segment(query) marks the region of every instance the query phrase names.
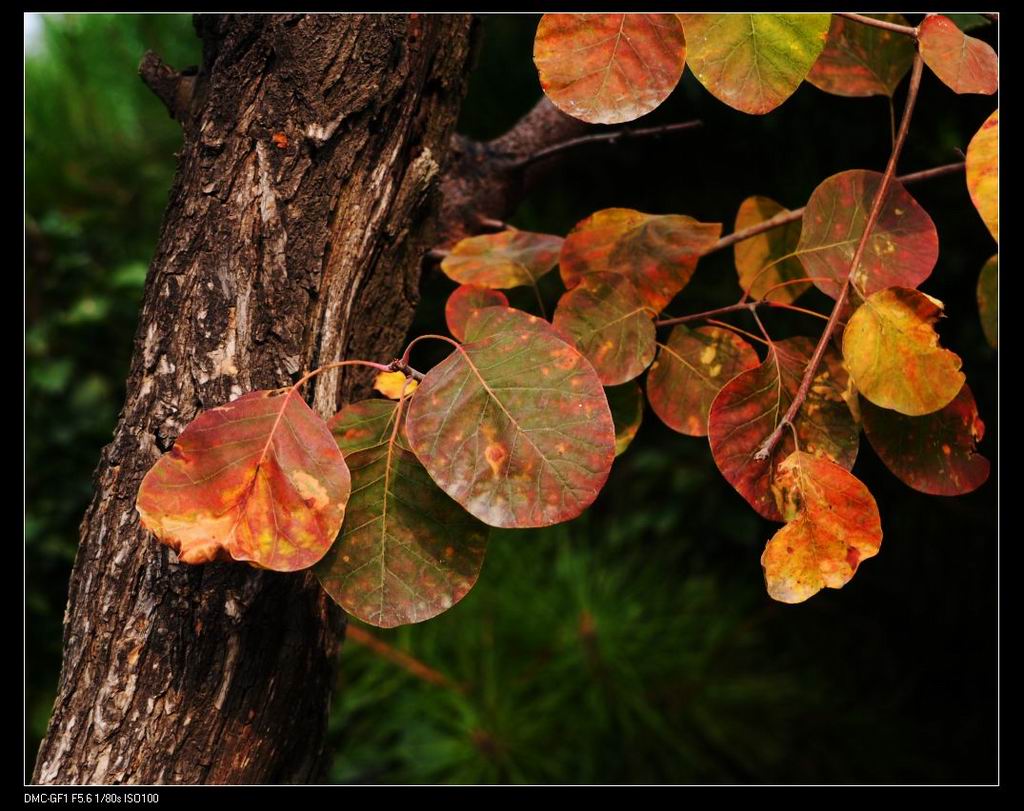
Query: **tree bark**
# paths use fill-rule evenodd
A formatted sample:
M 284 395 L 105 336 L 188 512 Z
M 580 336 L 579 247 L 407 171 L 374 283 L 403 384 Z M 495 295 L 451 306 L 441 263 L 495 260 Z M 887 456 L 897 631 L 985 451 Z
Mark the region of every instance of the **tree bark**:
M 37 759 L 33 780 L 40 783 L 261 783 L 309 781 L 319 774 L 337 643 L 344 620 L 309 574 L 285 575 L 234 564 L 185 567 L 141 527 L 133 504 L 143 475 L 195 415 L 250 390 L 287 386 L 298 373 L 344 357 L 389 360 L 399 352 L 417 300 L 421 255 L 435 243 L 431 220 L 469 65 L 470 21 L 465 16 L 389 15 L 197 16 L 196 28 L 203 41 L 203 66 L 191 75 L 176 73 L 150 54 L 139 69 L 182 126 L 184 142 L 158 246 L 149 271 L 123 411 L 95 474 L 95 496 L 83 520 L 64 624 L 64 658 L 54 713 Z M 312 405 L 324 417 L 365 387 L 366 377 L 337 370 L 316 378 Z

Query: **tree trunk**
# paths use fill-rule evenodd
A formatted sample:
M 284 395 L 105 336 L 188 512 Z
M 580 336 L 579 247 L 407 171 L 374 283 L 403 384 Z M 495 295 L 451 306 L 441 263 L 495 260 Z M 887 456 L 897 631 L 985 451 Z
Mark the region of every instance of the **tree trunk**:
M 39 783 L 139 783 L 304 782 L 318 776 L 322 755 L 336 647 L 343 620 L 311 575 L 264 572 L 237 563 L 185 567 L 139 525 L 134 500 L 143 475 L 195 415 L 250 390 L 287 386 L 299 372 L 345 357 L 388 361 L 398 353 L 416 305 L 421 257 L 432 246 L 437 180 L 443 170 L 468 68 L 470 21 L 465 16 L 257 15 L 196 17 L 204 47 L 203 66 L 195 75 L 177 74 L 150 54 L 140 70 L 183 127 L 184 143 L 155 258 L 150 266 L 123 411 L 95 474 L 95 496 L 83 520 L 64 624 L 64 658 L 55 708 L 33 775 Z M 365 386 L 366 378 L 337 371 L 316 378 L 312 405 L 324 417 Z

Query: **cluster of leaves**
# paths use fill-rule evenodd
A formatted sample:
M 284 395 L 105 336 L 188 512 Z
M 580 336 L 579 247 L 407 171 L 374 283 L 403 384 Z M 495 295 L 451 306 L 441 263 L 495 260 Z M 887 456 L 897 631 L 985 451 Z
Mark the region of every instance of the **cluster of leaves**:
M 460 600 L 476 582 L 490 527 L 537 528 L 575 519 L 594 501 L 642 419 L 644 394 L 636 379 L 647 370 L 646 399 L 669 428 L 693 436 L 708 436 L 713 459 L 725 478 L 762 517 L 786 523 L 768 543 L 761 560 L 771 597 L 800 603 L 824 587 L 841 588 L 882 543 L 880 515 L 867 488 L 851 474 L 862 429 L 888 468 L 915 490 L 946 495 L 970 492 L 987 480 L 989 464 L 974 449 L 984 430 L 957 356 L 941 347 L 934 327 L 943 305 L 917 289 L 932 274 L 939 240 L 929 215 L 890 174 L 851 169 L 822 181 L 798 217 L 760 196 L 740 204 L 733 238 L 721 239 L 722 224 L 618 208 L 601 210 L 579 222 L 565 238 L 510 229 L 461 241 L 442 259 L 441 270 L 458 284 L 445 309 L 451 338 L 421 335 L 391 364 L 354 361 L 380 369 L 377 387 L 387 398 L 352 403 L 325 423 L 306 406 L 299 391 L 312 372 L 290 388 L 250 393 L 199 416 L 146 476 L 137 499 L 142 521 L 187 564 L 229 558 L 280 571 L 313 569 L 334 600 L 366 623 L 388 627 L 429 619 Z M 744 112 L 764 114 L 781 104 L 805 78 L 837 95 L 893 94 L 916 54 L 955 92 L 994 93 L 996 54 L 943 17 L 930 16 L 916 29 L 894 14 L 879 20 L 850 14 L 545 15 L 533 51 L 544 91 L 561 110 L 590 122 L 631 121 L 662 103 L 687 64 L 715 97 Z M 660 317 L 689 283 L 701 256 L 734 243 L 742 296 L 736 304 L 680 318 Z M 970 198 L 997 239 L 997 111 L 968 146 L 966 168 Z M 764 306 L 824 316 L 792 304 L 811 285 L 836 301 L 822 336 L 772 340 L 756 314 Z M 424 337 L 445 341 L 454 347 L 449 357 L 424 375 L 409 366 L 411 351 Z M 549 323 L 537 281 L 557 267 L 564 289 Z M 525 286 L 536 291 L 540 315 L 510 308 L 504 290 Z M 995 317 L 989 261 L 978 289 L 983 315 Z M 713 318 L 727 312 L 749 312 L 760 336 Z M 659 327 L 674 327 L 664 344 L 656 339 Z

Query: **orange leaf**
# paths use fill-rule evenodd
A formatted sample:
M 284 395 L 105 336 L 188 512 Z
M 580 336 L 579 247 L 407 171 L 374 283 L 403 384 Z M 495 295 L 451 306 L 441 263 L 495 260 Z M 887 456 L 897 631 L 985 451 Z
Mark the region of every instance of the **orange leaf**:
M 685 62 L 686 46 L 681 25 L 673 14 L 545 14 L 539 24 L 534 45 L 534 59 L 544 92 L 556 107 L 571 116 L 590 123 L 613 124 L 631 121 L 653 110 L 667 98 L 681 77 Z
M 966 158 L 966 180 L 971 199 L 993 237 L 998 243 L 998 133 L 999 115 L 998 109 L 992 113 L 972 139 L 968 147 Z
M 992 94 L 996 92 L 998 80 L 998 62 L 996 53 L 988 44 L 976 38 L 965 35 L 950 18 L 940 15 L 928 15 L 919 27 L 919 48 L 922 59 L 942 82 L 958 93 Z
M 180 434 L 172 450 L 159 459 L 142 482 L 136 503 L 143 525 L 177 553 L 181 562 L 196 563 L 232 559 L 279 571 L 294 571 L 314 565 L 333 544 L 341 526 L 351 488 L 349 470 L 325 423 L 311 411 L 296 391 L 256 391 L 200 415 Z
M 848 471 L 831 461 L 802 451 L 795 451 L 779 464 L 776 482 L 781 510 L 789 522 L 774 535 L 767 545 L 761 559 L 769 595 L 776 600 L 787 603 L 803 602 L 823 588 L 841 588 L 853 577 L 861 561 L 877 555 L 882 538 L 882 533 L 877 505 L 866 487 Z

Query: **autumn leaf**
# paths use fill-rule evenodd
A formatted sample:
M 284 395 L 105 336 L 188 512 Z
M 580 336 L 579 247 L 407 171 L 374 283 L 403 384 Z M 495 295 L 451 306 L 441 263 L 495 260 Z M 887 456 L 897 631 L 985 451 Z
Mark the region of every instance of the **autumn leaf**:
M 778 601 L 788 603 L 804 602 L 823 588 L 841 588 L 852 578 L 862 561 L 878 554 L 882 537 L 880 519 L 876 503 L 864 484 L 842 467 L 827 459 L 802 451 L 795 451 L 779 464 L 776 482 L 783 514 L 788 522 L 769 540 L 761 559 L 769 596 Z
M 312 566 L 329 550 L 341 526 L 350 492 L 350 473 L 325 423 L 312 412 L 293 388 L 286 391 L 256 391 L 199 415 L 178 437 L 172 450 L 160 458 L 143 480 L 136 503 L 143 525 L 176 552 L 181 563 L 198 563 L 234 559 L 267 569 L 293 571 Z
M 944 16 L 932 14 L 926 17 L 919 27 L 918 45 L 922 59 L 941 81 L 957 93 L 992 94 L 996 92 L 998 79 L 998 58 L 991 46 L 979 39 L 965 35 L 953 21 Z
M 461 240 L 441 262 L 441 269 L 451 279 L 461 284 L 470 284 L 487 288 L 506 289 L 525 285 L 536 286 L 537 280 L 554 268 L 564 240 L 555 236 L 511 229 L 499 233 L 476 236 Z
M 848 321 L 843 336 L 843 353 L 846 367 L 860 393 L 874 404 L 911 416 L 927 414 L 944 407 L 957 395 L 965 381 L 959 356 L 938 346 L 938 336 L 933 326 L 942 313 L 942 303 L 916 290 L 904 288 L 889 288 L 869 296 Z
M 998 109 L 992 113 L 972 139 L 968 147 L 966 158 L 966 174 L 967 184 L 971 199 L 993 237 L 998 243 L 998 130 L 999 116 Z
M 807 277 L 802 263 L 795 254 L 801 236 L 801 222 L 798 220 L 735 243 L 734 255 L 741 288 L 755 299 L 763 299 L 771 287 Z M 781 205 L 767 197 L 753 196 L 744 200 L 738 211 L 734 228 L 734 233 L 758 224 L 787 211 Z M 772 290 L 766 297 L 773 301 L 791 303 L 812 285 L 808 282 L 803 284 L 791 284 Z
M 542 17 L 536 33 L 533 56 L 544 92 L 554 105 L 567 114 L 588 123 L 613 124 L 631 121 L 655 109 L 667 98 L 680 79 L 685 64 L 686 46 L 680 22 L 671 14 L 547 14 Z
M 689 64 L 695 76 L 714 96 L 735 109 L 752 114 L 765 114 L 779 106 L 796 90 L 824 49 L 830 24 L 831 14 L 738 14 L 680 14 L 689 50 Z
M 397 400 L 404 395 L 408 396 L 415 390 L 418 384 L 416 380 L 407 377 L 403 372 L 397 371 L 379 372 L 374 381 L 373 388 L 389 399 Z
M 843 283 L 847 278 L 855 251 L 865 229 L 869 212 L 882 180 L 882 174 L 864 170 L 850 170 L 829 177 L 814 190 L 805 210 L 797 253 L 809 277 L 829 279 L 815 282 L 816 286 L 832 298 L 837 298 Z M 854 286 L 866 296 L 890 286 L 916 287 L 929 277 L 938 258 L 938 236 L 933 221 L 900 183 L 893 181 L 886 194 L 879 217 L 868 238 L 863 255 L 852 279 Z
M 463 598 L 476 582 L 482 565 L 489 530 L 438 489 L 413 453 L 399 441 L 400 431 L 394 429 L 399 403 L 370 399 L 347 406 L 330 421 L 352 475 L 352 494 L 340 537 L 314 571 L 327 593 L 345 610 L 362 621 L 384 628 L 423 621 L 442 613 Z
M 709 440 L 714 461 L 725 478 L 762 516 L 771 520 L 783 520 L 774 495 L 775 465 L 795 449 L 792 431 L 785 429 L 767 461 L 755 459 L 755 454 L 780 422 L 795 397 L 814 349 L 812 341 L 804 336 L 774 342 L 765 361 L 760 366 L 741 373 L 723 387 L 712 403 L 708 419 Z M 853 468 L 859 444 L 859 428 L 844 398 L 848 377 L 836 352 L 829 347 L 825 353 L 807 395 L 793 422 L 801 450 L 831 459 L 844 468 Z
M 467 343 L 457 348 L 447 359 L 427 373 L 409 406 L 407 431 L 411 447 L 435 482 L 464 508 L 492 527 L 542 527 L 574 518 L 593 502 L 608 476 L 615 453 L 615 428 L 600 380 L 590 363 L 573 347 L 561 339 L 547 322 L 516 310 L 494 307 L 476 311 L 466 324 Z
M 508 299 L 501 291 L 465 284 L 459 286 L 448 298 L 445 308 L 446 322 L 451 335 L 460 341 L 464 340 L 464 327 L 470 315 L 476 310 L 491 306 L 508 306 Z
M 684 325 L 678 325 L 672 329 L 667 345 L 660 345 L 658 356 L 647 377 L 647 395 L 653 409 L 662 421 L 675 431 L 692 436 L 705 436 L 711 404 L 723 386 L 740 373 L 758 366 L 760 361 L 756 351 L 745 341 L 732 331 L 711 326 L 690 329 Z
M 659 313 L 686 286 L 693 274 L 700 255 L 716 242 L 721 232 L 721 224 L 701 223 L 691 217 L 680 215 L 652 215 L 629 209 L 613 208 L 599 211 L 578 223 L 563 243 L 559 262 L 562 279 L 568 289 L 574 288 L 585 274 L 596 272 L 620 273 L 630 280 L 646 304 Z
M 979 276 L 977 288 L 977 296 L 979 312 L 984 333 L 988 342 L 993 348 L 997 348 L 998 330 L 998 256 L 993 256 L 985 263 Z
M 628 448 L 637 433 L 642 422 L 643 412 L 643 395 L 638 383 L 630 382 L 621 385 L 605 388 L 605 392 L 611 412 L 615 429 L 615 455 L 619 456 Z
M 576 347 L 593 365 L 604 386 L 615 386 L 633 379 L 643 372 L 655 357 L 655 330 L 652 314 L 631 282 L 624 276 L 612 273 L 591 273 L 584 276 L 577 286 L 563 294 L 555 310 L 553 322 L 555 328 L 566 335 Z
M 897 87 L 910 68 L 915 54 L 914 42 L 911 37 L 877 27 L 848 20 L 838 15 L 833 15 L 826 45 L 807 77 L 808 81 L 823 91 L 846 97 L 863 97 L 875 95 L 893 96 Z M 908 26 L 907 20 L 901 14 L 875 14 L 867 16 L 897 25 Z
M 990 466 L 988 460 L 976 452 L 976 444 L 984 436 L 984 425 L 980 418 L 969 386 L 965 383 L 956 397 L 942 409 L 924 416 L 909 417 L 894 411 L 878 407 L 862 399 L 861 409 L 866 436 L 879 457 L 892 473 L 911 488 L 931 495 L 952 496 L 972 492 L 987 480 Z

